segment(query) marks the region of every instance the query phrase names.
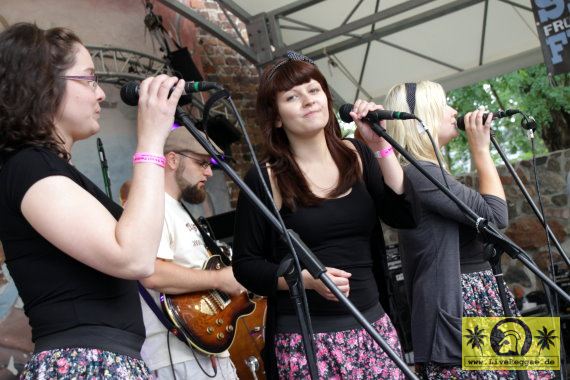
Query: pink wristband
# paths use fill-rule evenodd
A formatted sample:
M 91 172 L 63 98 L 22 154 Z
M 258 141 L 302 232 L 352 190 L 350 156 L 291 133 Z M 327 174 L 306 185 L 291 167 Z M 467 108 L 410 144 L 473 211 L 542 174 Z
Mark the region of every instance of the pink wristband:
M 165 166 L 166 160 L 164 156 L 151 153 L 143 152 L 136 152 L 133 156 L 133 161 L 132 159 L 133 164 L 142 163 L 152 163 L 164 168 Z
M 390 147 L 377 151 L 374 154 L 376 158 L 384 158 L 392 154 L 393 153 L 393 149 L 391 145 Z

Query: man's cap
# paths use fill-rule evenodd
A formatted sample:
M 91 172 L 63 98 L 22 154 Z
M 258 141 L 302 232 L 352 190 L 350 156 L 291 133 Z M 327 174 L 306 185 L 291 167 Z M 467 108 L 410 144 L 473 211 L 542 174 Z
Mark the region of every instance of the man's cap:
M 165 154 L 169 152 L 191 152 L 202 155 L 210 155 L 200 144 L 189 131 L 182 127 L 180 127 L 171 131 L 165 142 L 164 151 Z M 221 149 L 210 139 L 210 142 L 216 151 L 223 153 Z M 197 132 L 206 139 L 206 137 L 204 133 L 200 131 Z

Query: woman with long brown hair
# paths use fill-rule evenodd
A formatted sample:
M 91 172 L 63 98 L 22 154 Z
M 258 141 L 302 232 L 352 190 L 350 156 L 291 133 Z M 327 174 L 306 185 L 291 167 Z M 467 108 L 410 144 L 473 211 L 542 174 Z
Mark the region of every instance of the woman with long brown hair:
M 342 138 L 332 105 L 332 97 L 326 81 L 312 61 L 291 51 L 287 57 L 279 60 L 264 72 L 258 89 L 257 108 L 259 123 L 263 133 L 265 153 L 262 170 L 265 181 L 270 184 L 272 197 L 287 227 L 294 229 L 327 268 L 327 275 L 367 318 L 396 352 L 402 354 L 395 330 L 379 302 L 379 294 L 373 267 L 374 256 L 383 253 L 378 217 L 390 225 L 405 228 L 415 226 L 414 214 L 403 173 L 387 142 L 373 134 L 368 125 L 360 120 L 369 112 L 381 108 L 374 103 L 358 100 L 351 113 L 368 146 L 357 140 Z M 268 296 L 268 312 L 266 330 L 265 364 L 270 378 L 306 378 L 309 373 L 302 345 L 300 330 L 285 280 L 277 275 L 278 264 L 289 252 L 276 233 L 244 196 L 240 195 L 237 208 L 233 266 L 236 279 L 252 292 Z M 401 372 L 344 308 L 320 280 L 315 280 L 304 269 L 302 275 L 313 325 L 319 378 L 354 378 L 395 379 L 404 377 Z M 267 205 L 272 201 L 263 194 L 260 177 L 252 170 L 246 175 L 246 182 Z

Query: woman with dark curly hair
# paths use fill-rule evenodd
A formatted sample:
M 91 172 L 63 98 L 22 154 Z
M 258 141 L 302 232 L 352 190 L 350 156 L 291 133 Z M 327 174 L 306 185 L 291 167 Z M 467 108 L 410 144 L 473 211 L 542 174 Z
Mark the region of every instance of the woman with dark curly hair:
M 332 105 L 332 97 L 325 78 L 309 59 L 292 52 L 265 71 L 260 81 L 257 98 L 257 112 L 264 139 L 266 154 L 262 170 L 266 182 L 270 184 L 273 199 L 287 227 L 295 230 L 327 268 L 327 275 L 354 304 L 397 353 L 402 353 L 395 329 L 380 304 L 375 262 L 384 249 L 378 218 L 393 226 L 403 228 L 415 226 L 414 212 L 402 170 L 388 143 L 375 135 L 362 119 L 368 112 L 382 108 L 374 103 L 358 100 L 351 114 L 366 142 L 342 138 Z M 237 206 L 233 267 L 236 279 L 251 291 L 268 297 L 266 333 L 265 367 L 270 378 L 305 379 L 309 373 L 294 307 L 289 297 L 287 283 L 278 274 L 279 263 L 288 253 L 287 248 L 268 223 L 255 209 L 244 196 L 240 195 Z M 402 373 L 321 281 L 313 278 L 304 270 L 303 275 L 313 328 L 319 378 L 403 379 Z M 246 175 L 246 182 L 266 204 L 272 201 L 263 192 L 260 178 L 253 169 Z
M 124 211 L 73 166 L 70 160 L 74 142 L 90 137 L 99 130 L 100 102 L 106 98 L 98 84 L 90 54 L 73 32 L 63 28 L 43 30 L 32 24 L 22 23 L 11 26 L 0 34 L 0 216 L 0 239 L 4 246 L 7 266 L 24 302 L 24 309 L 31 325 L 35 351 L 21 377 L 25 379 L 50 378 L 90 378 L 148 379 L 148 370 L 140 358 L 140 350 L 145 334 L 135 279 L 146 277 L 152 273 L 164 216 L 163 146 L 173 120 L 173 115 L 185 81 L 163 75 L 143 81 L 140 86 L 137 152 L 134 156 L 133 182 L 128 204 Z M 175 85 L 175 89 L 169 98 L 169 90 Z

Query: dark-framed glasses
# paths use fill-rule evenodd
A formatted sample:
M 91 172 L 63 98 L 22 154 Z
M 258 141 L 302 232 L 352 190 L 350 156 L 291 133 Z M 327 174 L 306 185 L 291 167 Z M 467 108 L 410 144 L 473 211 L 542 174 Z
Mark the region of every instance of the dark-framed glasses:
M 97 88 L 98 84 L 98 77 L 95 75 L 83 75 L 85 76 L 77 75 L 63 75 L 65 76 L 60 76 L 60 78 L 69 80 L 86 81 L 93 89 Z
M 203 159 L 198 159 L 194 157 L 188 155 L 181 152 L 175 152 L 175 153 L 190 159 L 194 161 L 197 164 L 203 169 L 205 170 L 209 168 L 211 168 L 212 165 L 216 163 L 216 162 L 213 158 L 207 159 L 209 160 Z

